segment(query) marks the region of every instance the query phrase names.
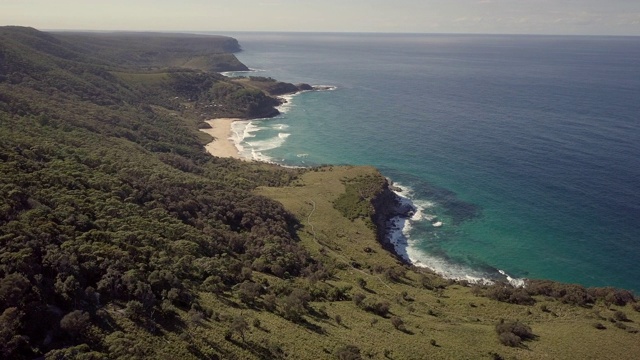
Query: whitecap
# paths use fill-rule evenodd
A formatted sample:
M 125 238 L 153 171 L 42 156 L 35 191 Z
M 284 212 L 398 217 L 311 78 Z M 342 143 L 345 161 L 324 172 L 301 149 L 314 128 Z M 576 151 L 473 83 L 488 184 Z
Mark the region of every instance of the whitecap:
M 426 209 L 434 207 L 436 204 L 430 201 L 413 199 L 414 192 L 411 187 L 389 181 L 393 184 L 392 189 L 398 197 L 401 209 L 413 208 L 415 212 L 409 213 L 411 217 L 403 216 L 392 217 L 386 225 L 389 243 L 393 245 L 396 254 L 415 266 L 427 268 L 448 279 L 463 280 L 473 283 L 486 284 L 493 284 L 498 275 L 476 270 L 464 265 L 454 263 L 442 257 L 432 255 L 419 248 L 420 240 L 412 239 L 411 234 L 414 224 L 422 220 L 429 221 L 433 227 L 438 228 L 444 225 L 442 221 L 436 221 L 436 215 L 424 213 Z M 513 286 L 520 287 L 525 286 L 525 279 L 513 278 L 500 269 L 498 272 Z M 437 237 L 438 233 L 435 229 L 432 236 Z
M 243 71 L 230 71 L 220 72 L 221 75 L 228 77 L 234 77 L 247 76 L 247 74 L 249 74 L 257 72 L 263 72 L 267 70 L 249 68 L 249 70 Z
M 286 113 L 290 111 L 290 110 L 294 105 L 292 102 L 293 97 L 298 94 L 300 93 L 296 93 L 294 94 L 283 95 L 278 97 L 282 102 L 280 105 L 275 108 L 281 113 Z
M 503 270 L 498 269 L 498 272 L 506 278 L 509 283 L 515 287 L 524 287 L 525 285 L 526 279 L 522 278 L 514 278 L 512 277 Z

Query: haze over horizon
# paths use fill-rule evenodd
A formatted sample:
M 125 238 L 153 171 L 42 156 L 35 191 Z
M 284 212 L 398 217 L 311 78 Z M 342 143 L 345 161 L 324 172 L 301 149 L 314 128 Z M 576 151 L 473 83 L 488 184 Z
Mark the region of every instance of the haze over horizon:
M 438 33 L 517 34 L 592 35 L 640 35 L 640 0 L 533 0 L 529 1 L 505 0 L 385 0 L 353 0 L 348 2 L 334 0 L 314 1 L 274 0 L 238 0 L 233 2 L 193 0 L 174 1 L 164 0 L 115 0 L 107 2 L 90 2 L 75 0 L 61 0 L 54 2 L 42 0 L 3 0 L 0 10 L 0 25 L 12 25 L 29 26 L 44 30 L 108 30 L 143 31 L 262 31 Z

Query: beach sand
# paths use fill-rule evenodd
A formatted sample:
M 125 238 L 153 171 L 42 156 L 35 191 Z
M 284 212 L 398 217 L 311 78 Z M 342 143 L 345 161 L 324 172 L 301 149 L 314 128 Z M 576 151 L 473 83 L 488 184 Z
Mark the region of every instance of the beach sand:
M 205 121 L 212 127 L 208 129 L 199 129 L 215 138 L 214 140 L 206 145 L 205 148 L 207 152 L 214 156 L 221 157 L 229 157 L 233 158 L 244 159 L 239 153 L 231 137 L 232 133 L 232 123 L 237 120 L 241 120 L 242 119 L 226 118 L 219 118 Z

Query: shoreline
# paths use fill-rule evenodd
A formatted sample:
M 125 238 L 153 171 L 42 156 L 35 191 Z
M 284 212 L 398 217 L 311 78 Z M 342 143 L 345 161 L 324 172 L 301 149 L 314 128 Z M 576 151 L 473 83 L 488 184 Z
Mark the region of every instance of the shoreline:
M 262 161 L 260 160 L 252 159 L 242 156 L 233 138 L 233 133 L 232 124 L 236 121 L 246 121 L 260 119 L 268 119 L 287 112 L 288 108 L 291 104 L 292 98 L 300 94 L 311 91 L 331 91 L 336 89 L 336 86 L 324 85 L 314 85 L 309 89 L 305 89 L 290 93 L 276 96 L 282 103 L 275 107 L 278 113 L 268 117 L 251 119 L 241 118 L 228 118 L 226 117 L 203 120 L 211 127 L 199 130 L 215 138 L 204 146 L 207 153 L 213 156 L 224 158 L 233 158 L 245 161 Z M 263 161 L 268 163 L 270 161 Z
M 407 196 L 407 189 L 392 186 L 393 182 L 389 180 L 389 186 L 384 193 L 382 203 L 378 203 L 377 215 L 383 215 L 376 222 L 378 240 L 389 253 L 393 255 L 404 264 L 421 268 L 426 268 L 446 279 L 463 280 L 479 284 L 490 284 L 498 280 L 505 281 L 516 287 L 522 287 L 525 279 L 513 278 L 500 269 L 495 269 L 498 274 L 484 274 L 463 266 L 451 264 L 446 260 L 428 256 L 418 256 L 410 245 L 407 231 L 410 227 L 415 213 L 422 213 L 421 209 Z M 207 153 L 213 156 L 223 158 L 233 158 L 248 162 L 261 160 L 252 159 L 242 156 L 233 139 L 233 122 L 238 121 L 247 121 L 251 119 L 233 118 L 215 118 L 204 121 L 212 127 L 200 130 L 213 137 L 213 140 L 204 146 Z M 290 104 L 291 99 L 281 95 L 279 98 L 284 100 L 282 105 Z M 301 92 L 288 95 L 293 97 Z
M 232 126 L 233 122 L 243 120 L 239 118 L 217 118 L 206 120 L 204 121 L 212 127 L 210 128 L 199 130 L 213 137 L 213 140 L 204 146 L 205 149 L 210 155 L 223 158 L 233 158 L 247 161 L 251 160 L 242 157 L 232 138 Z

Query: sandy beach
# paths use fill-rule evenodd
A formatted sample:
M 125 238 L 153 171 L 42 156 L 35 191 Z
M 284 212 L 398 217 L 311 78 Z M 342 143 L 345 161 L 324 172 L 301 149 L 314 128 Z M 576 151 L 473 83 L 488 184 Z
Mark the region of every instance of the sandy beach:
M 231 127 L 233 122 L 242 119 L 228 118 L 218 118 L 205 121 L 212 127 L 208 129 L 199 129 L 215 138 L 214 140 L 206 145 L 205 148 L 207 152 L 214 156 L 221 157 L 229 157 L 243 159 L 240 155 L 234 143 L 231 139 L 232 131 Z

